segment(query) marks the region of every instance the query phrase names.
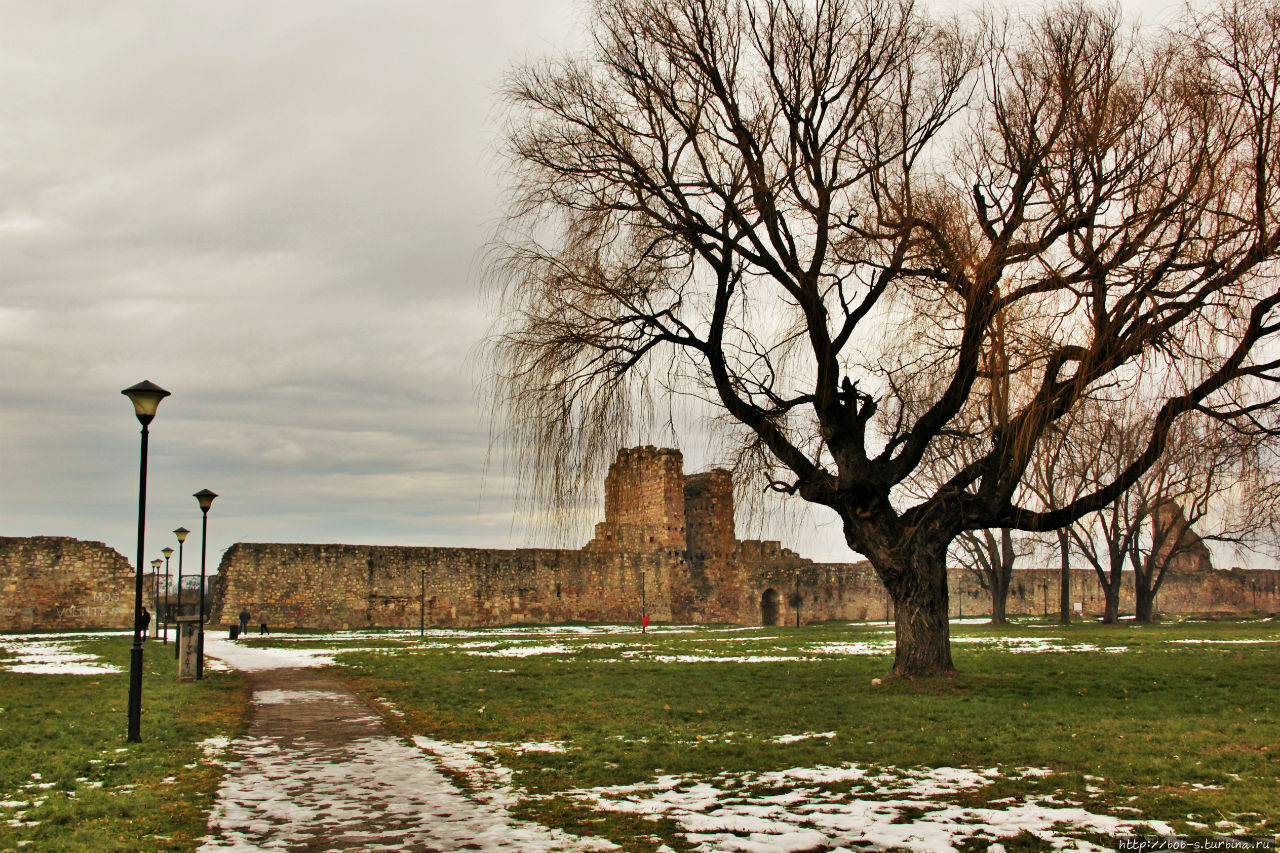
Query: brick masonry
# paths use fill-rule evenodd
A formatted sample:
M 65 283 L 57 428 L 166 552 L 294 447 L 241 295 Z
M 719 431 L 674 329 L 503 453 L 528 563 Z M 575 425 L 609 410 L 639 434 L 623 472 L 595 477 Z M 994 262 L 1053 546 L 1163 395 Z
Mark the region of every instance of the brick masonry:
M 243 609 L 277 627 L 335 628 L 500 625 L 578 621 L 638 622 L 643 611 L 656 621 L 753 624 L 892 619 L 892 607 L 869 562 L 817 564 L 773 541 L 739 540 L 735 536 L 733 484 L 729 471 L 718 469 L 686 476 L 678 450 L 643 447 L 621 450 L 605 481 L 605 519 L 596 525 L 593 539 L 581 550 L 440 548 L 317 544 L 238 543 L 224 552 L 212 604 L 212 621 L 229 626 Z M 102 544 L 58 537 L 0 538 L 0 629 L 128 627 L 133 592 L 131 568 L 123 556 Z M 1280 571 L 1214 570 L 1198 549 L 1172 568 L 1156 600 L 1161 613 L 1280 612 Z M 1057 613 L 1057 569 L 1015 569 L 1007 610 L 1010 615 Z M 950 570 L 950 610 L 953 618 L 989 615 L 991 599 L 971 572 Z M 1102 591 L 1091 569 L 1072 571 L 1072 600 L 1081 602 L 1086 616 L 1102 613 Z M 1121 611 L 1133 612 L 1132 577 L 1125 577 Z
M 774 541 L 739 540 L 735 537 L 733 484 L 730 472 L 720 469 L 685 476 L 679 450 L 640 446 L 620 451 L 605 480 L 605 519 L 596 525 L 593 538 L 582 550 L 499 550 L 328 545 L 238 544 L 226 552 L 219 571 L 225 580 L 214 599 L 214 619 L 230 625 L 242 607 L 255 615 L 264 610 L 274 625 L 325 628 L 379 626 L 475 626 L 568 621 L 638 622 L 642 607 L 653 620 L 750 624 L 807 622 L 838 619 L 875 620 L 892 616 L 892 608 L 870 563 L 815 564 Z M 1166 582 L 1156 603 L 1162 612 L 1239 612 L 1280 610 L 1279 572 L 1216 571 L 1200 565 L 1178 567 Z M 1057 570 L 1016 570 L 1008 606 L 1011 615 L 1057 612 Z M 970 572 L 951 570 L 952 616 L 989 615 L 989 596 Z M 1073 600 L 1081 601 L 1087 615 L 1102 613 L 1102 593 L 1091 570 L 1075 570 L 1072 575 Z M 1127 577 L 1122 607 L 1132 610 L 1132 579 Z
M 135 586 L 134 569 L 122 555 L 100 542 L 84 541 L 66 537 L 0 537 L 0 630 L 48 629 L 131 628 Z

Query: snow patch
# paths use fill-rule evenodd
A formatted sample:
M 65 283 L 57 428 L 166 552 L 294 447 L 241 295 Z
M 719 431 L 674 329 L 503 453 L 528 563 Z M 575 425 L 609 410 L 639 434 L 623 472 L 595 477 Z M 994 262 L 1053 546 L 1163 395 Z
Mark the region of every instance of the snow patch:
M 946 767 L 925 769 L 873 768 L 849 764 L 836 767 L 793 768 L 769 773 L 723 774 L 709 779 L 666 775 L 640 785 L 616 786 L 570 791 L 567 795 L 601 809 L 673 820 L 698 853 L 789 853 L 817 849 L 898 849 L 927 853 L 950 853 L 968 839 L 997 842 L 1028 831 L 1059 850 L 1102 851 L 1099 847 L 1076 836 L 1083 833 L 1113 835 L 1138 831 L 1173 834 L 1164 822 L 1126 819 L 1050 804 L 1047 797 L 1005 802 L 1004 807 L 960 807 L 945 801 L 948 795 L 979 790 L 1005 775 L 1020 778 L 1045 775 L 1048 771 L 1030 767 L 1011 771 Z
M 122 668 L 102 661 L 99 656 L 74 650 L 75 641 L 80 638 L 108 636 L 105 632 L 101 634 L 86 633 L 60 634 L 56 639 L 46 635 L 11 635 L 0 639 L 0 649 L 14 656 L 11 660 L 0 661 L 0 667 L 10 672 L 28 674 L 96 675 L 121 672 Z M 116 634 L 125 632 L 110 632 Z
M 304 702 L 342 700 L 348 698 L 343 694 L 333 691 L 313 690 L 259 690 L 253 694 L 253 702 L 259 704 L 290 704 Z
M 588 853 L 620 849 L 608 840 L 584 838 L 513 818 L 506 809 L 492 803 L 480 804 L 467 797 L 433 767 L 420 751 L 392 737 L 368 737 L 348 743 L 336 750 L 332 745 L 295 737 L 288 739 L 243 737 L 231 745 L 238 756 L 234 772 L 224 776 L 210 823 L 211 835 L 202 840 L 201 853 L 221 853 L 302 847 L 323 838 L 357 842 L 360 849 L 477 849 L 499 853 Z
M 818 739 L 820 738 L 831 739 L 836 737 L 836 731 L 819 733 L 811 732 L 802 734 L 792 735 L 780 735 L 770 739 L 770 742 L 780 744 L 787 744 L 809 739 Z
M 505 648 L 488 651 L 472 650 L 465 652 L 470 655 L 500 657 L 523 657 L 558 654 L 574 654 L 574 647 L 560 644 L 537 646 L 512 646 Z

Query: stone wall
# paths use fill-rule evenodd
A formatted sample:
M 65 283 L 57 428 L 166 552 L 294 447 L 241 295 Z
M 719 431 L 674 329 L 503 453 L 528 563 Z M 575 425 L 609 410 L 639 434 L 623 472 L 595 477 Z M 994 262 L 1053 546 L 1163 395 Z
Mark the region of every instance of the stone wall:
M 762 597 L 790 594 L 777 613 L 794 619 L 794 587 L 799 570 L 801 621 L 860 618 L 868 611 L 866 585 L 874 576 L 864 564 L 817 566 L 773 542 L 739 542 L 734 535 L 733 483 L 729 472 L 719 469 L 685 477 L 679 450 L 643 447 L 620 451 L 605 481 L 605 519 L 596 525 L 594 538 L 580 551 L 542 549 L 500 550 L 332 545 L 237 544 L 225 553 L 218 575 L 225 579 L 214 602 L 213 620 L 230 625 L 243 607 L 257 619 L 264 610 L 268 623 L 289 627 L 472 626 L 569 621 L 639 622 L 642 608 L 653 620 L 759 623 Z
M 643 447 L 621 450 L 605 481 L 605 519 L 596 525 L 594 538 L 581 550 L 497 550 L 331 545 L 238 544 L 226 552 L 219 572 L 225 580 L 215 598 L 213 619 L 230 624 L 242 607 L 281 626 L 330 628 L 380 626 L 472 626 L 571 621 L 638 622 L 642 608 L 655 620 L 785 625 L 818 621 L 892 619 L 892 605 L 869 563 L 815 564 L 774 541 L 738 540 L 735 536 L 732 475 L 721 469 L 685 476 L 679 450 Z M 1170 573 L 1157 599 L 1157 610 L 1169 613 L 1219 613 L 1280 610 L 1276 572 L 1220 572 L 1214 570 Z M 1057 613 L 1057 571 L 1048 569 L 1015 570 L 1008 606 L 1009 615 Z M 950 575 L 952 617 L 988 616 L 991 599 L 973 574 L 956 568 Z M 1101 588 L 1091 570 L 1073 571 L 1073 598 L 1088 616 L 1102 612 Z M 1132 579 L 1126 579 L 1122 610 L 1132 611 Z
M 1157 613 L 1220 615 L 1257 612 L 1280 612 L 1280 571 L 1235 569 L 1227 570 L 1209 570 L 1167 575 L 1155 600 Z M 1056 615 L 1058 611 L 1060 573 L 1058 569 L 1014 569 L 1007 606 L 1008 615 Z M 990 615 L 990 593 L 982 588 L 972 572 L 953 568 L 949 573 L 951 612 L 953 618 Z M 1104 611 L 1104 593 L 1093 569 L 1072 569 L 1071 574 L 1071 601 L 1080 603 L 1086 616 L 1101 616 Z M 1135 610 L 1133 573 L 1125 572 L 1121 585 L 1120 612 L 1131 615 Z
M 134 569 L 122 555 L 100 542 L 84 541 L 72 538 L 43 536 L 26 538 L 0 537 L 0 630 L 131 628 L 135 586 Z
M 644 577 L 647 607 L 652 618 L 670 620 L 671 561 L 654 554 L 593 553 L 545 549 L 490 550 L 478 549 L 335 545 L 238 543 L 224 553 L 211 619 L 214 623 L 233 624 L 242 609 L 248 609 L 255 624 L 262 617 L 272 626 L 327 628 L 470 626 L 589 621 L 639 621 L 641 573 Z
M 594 538 L 581 550 L 525 549 L 509 550 L 306 544 L 236 544 L 224 553 L 212 602 L 212 621 L 232 625 L 243 608 L 274 626 L 323 628 L 477 626 L 574 621 L 639 622 L 642 611 L 659 621 L 787 625 L 819 621 L 892 619 L 892 605 L 868 562 L 817 564 L 773 541 L 738 540 L 735 535 L 732 475 L 721 469 L 684 476 L 682 456 L 678 450 L 644 447 L 620 451 L 605 481 L 605 519 L 596 525 Z M 102 544 L 52 537 L 0 540 L 0 629 L 129 627 L 134 575 L 126 559 Z M 1155 603 L 1161 613 L 1280 612 L 1280 571 L 1216 571 L 1195 556 L 1169 573 Z M 1009 615 L 1057 614 L 1057 569 L 1015 569 L 1008 605 Z M 990 597 L 972 573 L 956 568 L 949 573 L 951 616 L 978 617 L 990 614 Z M 1072 572 L 1072 596 L 1089 616 L 1102 613 L 1102 590 L 1091 569 Z M 1125 577 L 1121 612 L 1133 612 L 1132 577 Z

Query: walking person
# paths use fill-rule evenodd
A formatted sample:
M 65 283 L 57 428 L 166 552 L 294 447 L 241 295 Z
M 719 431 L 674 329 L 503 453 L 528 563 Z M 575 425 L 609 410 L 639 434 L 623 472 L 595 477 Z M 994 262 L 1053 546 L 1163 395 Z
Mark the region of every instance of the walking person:
M 242 636 L 247 634 L 248 627 L 251 617 L 251 615 L 247 608 L 243 608 L 238 614 L 239 622 L 239 632 Z
M 151 620 L 151 614 L 147 608 L 144 605 L 141 609 L 141 632 L 143 641 L 147 640 L 147 633 Z
M 265 635 L 269 634 L 266 611 L 261 611 L 259 616 L 260 628 L 260 635 Z

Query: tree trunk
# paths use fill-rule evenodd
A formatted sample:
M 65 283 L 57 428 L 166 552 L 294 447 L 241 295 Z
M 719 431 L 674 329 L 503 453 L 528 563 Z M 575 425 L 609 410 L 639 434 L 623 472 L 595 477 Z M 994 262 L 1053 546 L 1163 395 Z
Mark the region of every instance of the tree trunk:
M 992 595 L 992 614 L 991 625 L 1004 625 L 1008 623 L 1007 614 L 1007 598 L 1012 579 L 1013 564 L 1016 558 L 1010 529 L 1005 528 L 1001 530 L 1001 540 L 999 550 L 991 554 L 993 569 L 990 586 Z
M 1060 590 L 1059 603 L 1060 609 L 1059 620 L 1061 624 L 1066 625 L 1071 623 L 1070 564 L 1069 535 L 1064 527 L 1057 532 L 1060 550 Z
M 949 601 L 944 548 L 935 554 L 933 549 L 912 549 L 915 559 L 914 565 L 894 567 L 889 576 L 894 579 L 889 585 L 895 608 L 895 626 L 896 642 L 893 675 L 900 677 L 911 677 L 954 674 L 949 642 Z M 870 557 L 874 566 L 877 559 Z
M 1104 573 L 1095 563 L 1095 569 L 1098 573 L 1104 596 L 1105 605 L 1103 623 L 1112 624 L 1119 622 L 1119 603 L 1125 557 L 1125 553 L 1122 547 L 1113 541 L 1108 541 L 1108 561 L 1109 571 Z
M 1133 559 L 1135 600 L 1135 618 L 1137 622 L 1151 623 L 1155 621 L 1156 613 L 1154 603 L 1169 561 L 1174 552 L 1171 548 L 1160 555 L 1153 544 L 1152 552 L 1142 557 Z
M 1135 583 L 1135 620 L 1139 622 L 1150 623 L 1155 621 L 1155 614 L 1154 603 L 1156 595 L 1149 583 L 1141 584 Z
M 1119 622 L 1119 594 L 1104 587 L 1104 613 L 1103 622 L 1107 624 L 1113 624 Z
M 1007 614 L 1007 586 L 1001 589 L 998 584 L 993 584 L 991 591 L 992 595 L 991 614 L 990 624 L 995 625 L 1004 625 L 1008 623 Z

